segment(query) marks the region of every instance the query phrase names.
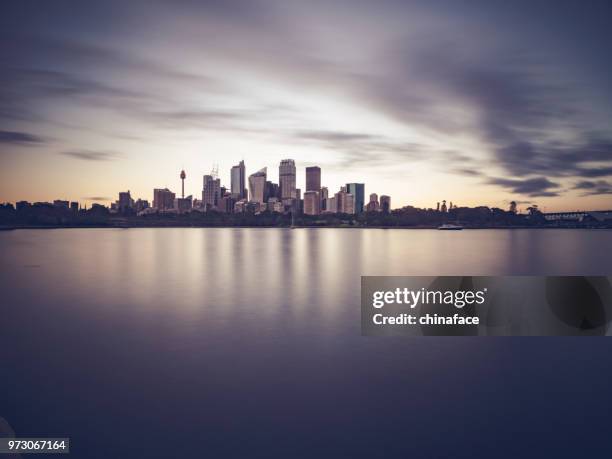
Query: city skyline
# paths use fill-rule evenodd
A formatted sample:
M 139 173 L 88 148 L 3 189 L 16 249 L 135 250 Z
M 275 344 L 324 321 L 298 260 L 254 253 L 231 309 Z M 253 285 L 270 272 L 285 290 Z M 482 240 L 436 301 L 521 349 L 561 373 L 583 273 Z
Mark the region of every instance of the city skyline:
M 371 190 L 393 196 L 393 208 L 409 205 L 426 208 L 445 198 L 464 206 L 484 205 L 506 209 L 513 200 L 522 208 L 537 203 L 543 210 L 608 209 L 612 191 L 612 92 L 607 45 L 612 38 L 606 19 L 612 12 L 607 2 L 594 1 L 584 5 L 549 2 L 503 4 L 408 1 L 303 3 L 270 1 L 190 2 L 108 2 L 103 5 L 24 3 L 2 5 L 0 55 L 0 164 L 0 202 L 70 200 L 88 204 L 113 202 L 121 189 L 151 200 L 151 189 L 167 187 L 177 192 L 176 169 L 188 171 L 184 196 L 201 194 L 201 178 L 217 163 L 222 183 L 230 184 L 231 167 L 244 160 L 248 167 L 245 183 L 253 172 L 290 156 L 302 167 L 321 166 L 329 192 L 349 183 L 367 183 L 364 204 Z M 269 168 L 267 178 L 281 185 L 276 168 Z M 297 173 L 296 187 L 306 192 L 305 176 Z

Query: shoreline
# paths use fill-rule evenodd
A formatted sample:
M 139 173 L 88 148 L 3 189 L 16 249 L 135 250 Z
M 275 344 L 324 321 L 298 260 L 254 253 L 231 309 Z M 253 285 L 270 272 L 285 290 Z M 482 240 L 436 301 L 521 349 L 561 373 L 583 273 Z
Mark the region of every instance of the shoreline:
M 344 229 L 365 230 L 369 229 L 402 230 L 438 230 L 438 226 L 366 226 L 332 225 L 319 226 L 309 225 L 284 226 L 262 225 L 208 226 L 202 225 L 22 225 L 18 226 L 0 226 L 0 231 L 26 230 L 39 229 L 45 230 L 58 229 L 140 229 L 188 228 L 201 229 L 216 228 L 220 229 L 235 228 L 255 229 L 259 228 L 266 229 L 274 228 L 279 229 Z M 462 230 L 490 230 L 494 229 L 503 230 L 522 230 L 526 229 L 535 230 L 566 229 L 571 230 L 612 230 L 612 227 L 559 226 L 487 226 L 469 227 L 465 226 Z

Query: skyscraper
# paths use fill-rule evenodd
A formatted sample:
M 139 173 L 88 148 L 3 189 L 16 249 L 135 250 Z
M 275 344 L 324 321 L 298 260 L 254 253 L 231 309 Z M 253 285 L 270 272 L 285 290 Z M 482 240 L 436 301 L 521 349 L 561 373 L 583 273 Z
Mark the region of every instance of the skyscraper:
M 312 166 L 310 167 L 306 167 L 306 192 L 310 191 L 314 191 L 321 192 L 321 168 L 317 166 Z
M 231 167 L 231 193 L 233 198 L 238 200 L 247 198 L 246 194 L 246 177 L 245 166 L 244 161 L 240 161 L 238 165 Z
M 335 201 L 336 212 L 340 213 L 353 214 L 355 213 L 354 200 L 354 196 L 347 191 L 347 187 L 341 187 L 341 190 L 334 195 Z
M 359 213 L 363 212 L 365 197 L 365 185 L 362 183 L 348 183 L 346 186 L 347 192 L 353 195 L 354 207 L 354 212 Z
M 391 200 L 390 196 L 385 195 L 381 195 L 380 200 L 380 207 L 381 211 L 385 213 L 389 213 L 391 209 Z
M 328 195 L 328 189 L 327 187 L 323 187 L 322 186 L 320 195 L 321 203 L 321 211 L 327 210 L 327 200 L 329 196 Z
M 220 179 L 216 178 L 211 175 L 203 175 L 202 204 L 207 210 L 217 206 L 219 202 L 221 196 L 221 192 Z
M 124 212 L 133 207 L 133 201 L 130 194 L 130 193 L 129 189 L 127 192 L 119 192 L 119 198 L 117 202 L 117 207 L 119 211 L 120 212 Z
M 153 207 L 159 210 L 166 210 L 174 208 L 175 194 L 165 187 L 164 189 L 154 189 Z
M 378 211 L 379 209 L 379 205 L 378 196 L 376 193 L 372 193 L 371 195 L 370 193 L 370 200 L 366 207 L 366 211 L 371 212 Z
M 306 191 L 304 194 L 304 214 L 309 215 L 320 215 L 320 201 L 319 192 L 315 191 Z
M 264 168 L 253 174 L 249 176 L 250 202 L 256 202 L 260 204 L 264 204 L 266 200 L 266 190 L 267 168 Z
M 292 199 L 296 198 L 296 168 L 294 160 L 290 159 L 286 159 L 281 161 L 279 168 L 279 184 L 281 196 L 281 199 Z

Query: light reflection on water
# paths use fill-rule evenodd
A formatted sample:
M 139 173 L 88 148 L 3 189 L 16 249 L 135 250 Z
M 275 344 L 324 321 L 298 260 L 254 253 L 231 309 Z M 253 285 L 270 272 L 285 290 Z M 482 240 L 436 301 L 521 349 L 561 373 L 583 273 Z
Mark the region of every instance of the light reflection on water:
M 583 387 L 601 400 L 607 396 L 607 381 L 612 374 L 607 341 L 549 339 L 544 341 L 455 338 L 441 339 L 366 338 L 359 335 L 359 292 L 361 275 L 595 275 L 612 273 L 612 232 L 572 230 L 481 230 L 453 232 L 422 230 L 296 229 L 103 229 L 0 231 L 0 286 L 2 293 L 0 353 L 6 369 L 0 385 L 0 413 L 20 435 L 72 436 L 74 445 L 88 446 L 88 454 L 75 457 L 168 457 L 194 454 L 203 435 L 208 448 L 228 456 L 259 448 L 293 456 L 375 454 L 379 449 L 371 434 L 375 428 L 379 440 L 389 439 L 388 452 L 407 453 L 406 444 L 392 442 L 393 435 L 413 432 L 411 447 L 422 452 L 437 431 L 446 434 L 448 454 L 466 442 L 480 442 L 480 448 L 497 448 L 499 430 L 512 433 L 519 421 L 536 429 L 543 422 L 553 426 L 577 407 L 562 407 L 565 392 Z M 104 445 L 101 437 L 119 431 L 141 439 L 167 437 L 173 445 L 139 446 L 125 442 Z M 486 434 L 468 439 L 454 433 L 452 426 L 473 424 Z M 497 421 L 482 422 L 492 411 L 504 410 Z M 529 419 L 522 417 L 525 406 L 541 410 Z

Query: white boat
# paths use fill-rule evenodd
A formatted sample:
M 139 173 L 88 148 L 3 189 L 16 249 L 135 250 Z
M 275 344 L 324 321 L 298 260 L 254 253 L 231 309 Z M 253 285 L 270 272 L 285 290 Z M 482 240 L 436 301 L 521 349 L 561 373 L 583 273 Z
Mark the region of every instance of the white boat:
M 455 224 L 444 224 L 440 226 L 439 225 L 438 230 L 462 230 L 463 228 L 463 226 Z

